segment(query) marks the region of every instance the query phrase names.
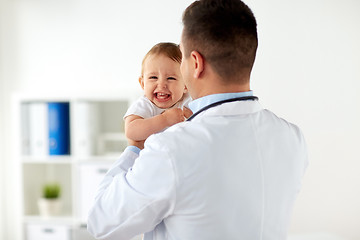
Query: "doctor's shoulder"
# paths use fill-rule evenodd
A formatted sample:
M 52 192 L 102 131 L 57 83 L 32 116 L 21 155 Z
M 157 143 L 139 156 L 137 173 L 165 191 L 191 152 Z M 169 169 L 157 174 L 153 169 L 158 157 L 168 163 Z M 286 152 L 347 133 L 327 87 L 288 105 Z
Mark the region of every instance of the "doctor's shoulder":
M 267 109 L 264 109 L 263 112 L 266 116 L 266 121 L 273 126 L 271 126 L 272 130 L 281 132 L 287 136 L 290 140 L 290 138 L 299 143 L 304 149 L 305 152 L 306 150 L 306 143 L 305 138 L 303 132 L 300 127 L 296 124 L 276 115 L 276 114 L 271 111 Z
M 172 149 L 178 149 L 179 145 L 184 145 L 184 141 L 188 141 L 189 137 L 191 138 L 191 131 L 189 128 L 192 122 L 190 122 L 184 121 L 186 122 L 181 122 L 171 126 L 167 128 L 163 131 L 152 135 L 146 140 L 146 142 L 151 144 L 152 145 L 157 145 L 157 144 L 161 145 L 161 148 Z

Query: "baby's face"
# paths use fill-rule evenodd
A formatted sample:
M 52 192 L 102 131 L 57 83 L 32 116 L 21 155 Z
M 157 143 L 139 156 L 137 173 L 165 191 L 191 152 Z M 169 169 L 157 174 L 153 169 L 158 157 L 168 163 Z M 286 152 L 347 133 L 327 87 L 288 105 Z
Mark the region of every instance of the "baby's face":
M 157 106 L 163 109 L 169 108 L 176 104 L 183 96 L 186 91 L 185 85 L 182 79 L 180 71 L 180 63 L 177 62 L 164 55 L 160 54 L 161 55 L 151 55 L 145 60 L 144 65 L 143 76 L 140 80 L 140 83 L 145 92 L 145 96 Z

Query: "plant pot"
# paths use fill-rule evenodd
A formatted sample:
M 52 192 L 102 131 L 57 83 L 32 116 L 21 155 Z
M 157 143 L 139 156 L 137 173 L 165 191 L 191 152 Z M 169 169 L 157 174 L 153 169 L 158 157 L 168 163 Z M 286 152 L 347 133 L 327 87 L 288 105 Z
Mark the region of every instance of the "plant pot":
M 38 201 L 38 204 L 40 216 L 45 217 L 56 216 L 60 214 L 62 206 L 62 202 L 61 199 L 57 198 L 53 199 L 40 198 Z

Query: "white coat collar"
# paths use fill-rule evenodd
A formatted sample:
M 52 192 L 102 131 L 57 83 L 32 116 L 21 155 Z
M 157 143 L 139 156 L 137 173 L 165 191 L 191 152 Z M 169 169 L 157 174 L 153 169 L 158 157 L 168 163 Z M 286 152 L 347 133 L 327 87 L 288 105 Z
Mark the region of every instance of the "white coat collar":
M 238 101 L 226 103 L 214 107 L 204 111 L 194 118 L 193 121 L 196 121 L 196 119 L 201 119 L 202 117 L 211 116 L 230 116 L 235 115 L 250 114 L 263 110 L 263 108 L 259 102 L 260 101 L 253 101 L 249 100 L 251 101 Z

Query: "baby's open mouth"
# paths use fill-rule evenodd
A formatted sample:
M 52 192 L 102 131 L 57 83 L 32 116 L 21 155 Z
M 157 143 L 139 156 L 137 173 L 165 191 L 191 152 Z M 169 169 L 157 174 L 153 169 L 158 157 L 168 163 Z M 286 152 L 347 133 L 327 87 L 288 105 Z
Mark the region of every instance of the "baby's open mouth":
M 155 96 L 157 100 L 162 101 L 166 101 L 170 99 L 171 95 L 172 94 L 162 93 L 155 93 Z

